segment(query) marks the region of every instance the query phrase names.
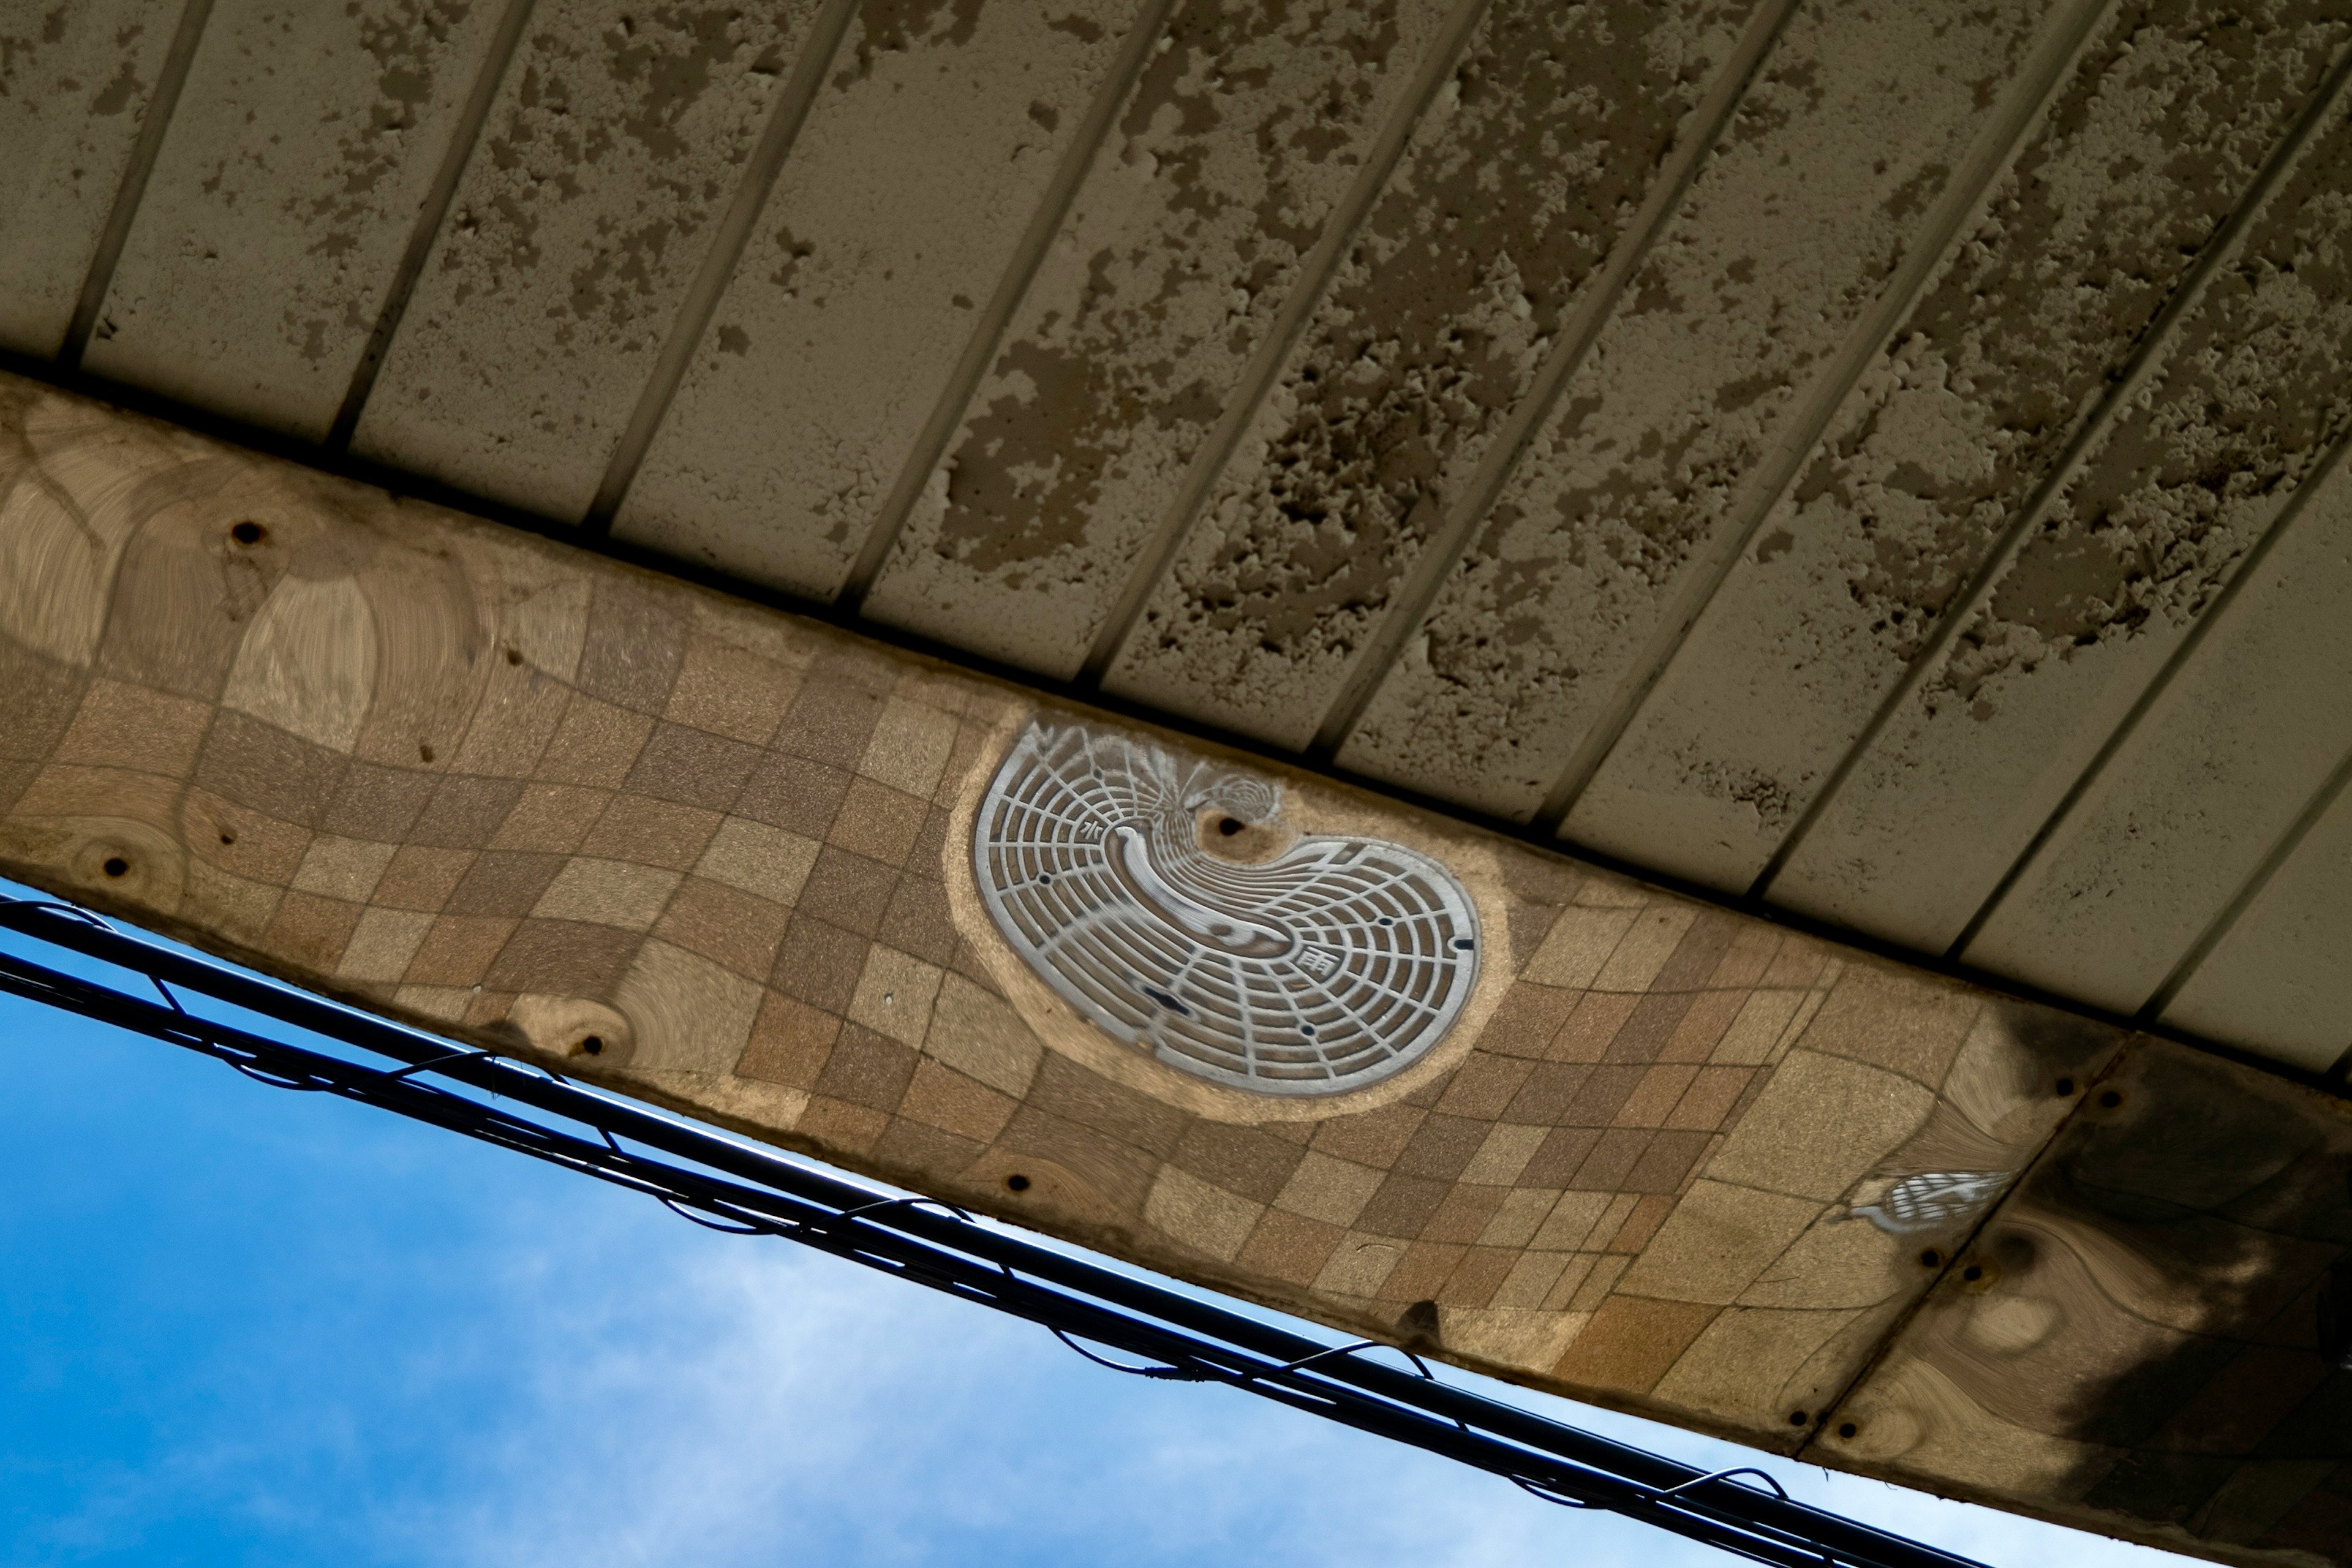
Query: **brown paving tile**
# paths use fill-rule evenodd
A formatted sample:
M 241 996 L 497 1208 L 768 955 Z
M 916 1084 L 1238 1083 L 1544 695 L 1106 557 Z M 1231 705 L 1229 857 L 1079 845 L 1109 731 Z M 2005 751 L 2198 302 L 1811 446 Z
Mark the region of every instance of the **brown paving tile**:
M 534 671 L 507 665 L 502 659 L 493 662 L 483 695 L 449 761 L 450 771 L 466 773 L 525 778 L 531 776 L 569 708 L 572 693 Z
M 793 913 L 787 925 L 772 973 L 772 984 L 779 992 L 828 1013 L 845 1016 L 853 1001 L 870 942 L 862 936 L 833 925 L 802 910 Z
M 993 974 L 972 944 L 959 939 L 955 955 L 949 965 L 957 974 L 969 981 L 991 995 L 1001 997 L 1003 993 Z
M 575 694 L 547 749 L 541 753 L 535 769 L 536 776 L 544 781 L 602 788 L 618 788 L 626 777 L 655 723 L 653 718 Z
M 484 991 L 476 994 L 468 1004 L 460 1021 L 468 1027 L 485 1028 L 502 1021 L 508 1016 L 516 999 L 512 994 L 494 991 Z
M 0 638 L 0 690 L 8 693 L 10 723 L 0 727 L 0 757 L 24 761 L 47 761 L 72 721 L 89 680 L 83 672 L 35 653 L 10 639 Z
M 873 734 L 884 704 L 884 694 L 865 685 L 867 671 L 845 668 L 841 661 L 822 658 L 812 664 L 772 743 L 774 749 L 854 773 Z
M 853 780 L 829 833 L 829 842 L 850 852 L 895 868 L 902 867 L 931 808 L 927 802 L 861 776 Z
M 293 878 L 314 836 L 308 829 L 237 805 L 204 790 L 190 790 L 184 812 L 184 833 L 193 851 L 204 860 L 238 876 L 283 887 Z
M 1619 1192 L 1646 1147 L 1653 1134 L 1644 1129 L 1609 1129 L 1601 1132 L 1582 1164 L 1566 1184 L 1574 1190 Z
M 836 1151 L 855 1156 L 868 1156 L 890 1124 L 889 1115 L 867 1107 L 820 1095 L 812 1095 L 793 1129 L 830 1152 Z
M 1024 1103 L 1015 1113 L 993 1146 L 1000 1151 L 1050 1159 L 1087 1184 L 1112 1212 L 1139 1221 L 1160 1163 L 1156 1156 L 1091 1127 Z
M 1602 1135 L 1598 1129 L 1557 1126 L 1547 1137 L 1517 1177 L 1520 1185 L 1539 1188 L 1566 1188 Z
M 932 1060 L 919 1062 L 898 1108 L 898 1115 L 986 1144 L 994 1139 L 1010 1119 L 1018 1101 Z
M 1654 1062 L 1693 1003 L 1693 995 L 1685 994 L 1643 995 L 1611 1040 L 1601 1058 L 1608 1063 Z
M 1254 1128 L 1195 1118 L 1184 1131 L 1170 1159 L 1181 1169 L 1256 1204 L 1271 1204 L 1304 1157 L 1304 1149 Z
M 515 992 L 595 997 L 608 995 L 643 942 L 638 933 L 604 925 L 563 921 L 528 919 L 520 923 L 486 977 L 487 984 Z
M 175 782 L 162 775 L 121 768 L 79 766 L 52 763 L 41 769 L 19 803 L 24 813 L 32 816 L 119 816 L 149 822 L 169 821 L 180 790 Z
M 1801 935 L 1783 933 L 1781 944 L 1757 984 L 1766 988 L 1808 988 L 1822 977 L 1832 954 L 1825 943 Z
M 1172 1154 L 1191 1118 L 1152 1098 L 1100 1076 L 1055 1051 L 1045 1053 L 1026 1101 L 1043 1111 L 1099 1130 L 1105 1134 L 1164 1161 Z
M 1554 1368 L 1554 1375 L 1573 1385 L 1645 1394 L 1712 1320 L 1718 1309 L 1696 1304 L 1614 1296 L 1606 1299 Z
M 1639 1158 L 1624 1177 L 1621 1190 L 1648 1194 L 1672 1194 L 1680 1189 L 1691 1170 L 1706 1151 L 1710 1142 L 1708 1133 L 1689 1131 L 1662 1131 L 1654 1134 Z
M 914 1119 L 902 1116 L 892 1118 L 868 1156 L 886 1169 L 905 1173 L 908 1179 L 937 1181 L 941 1173 L 960 1172 L 970 1166 L 985 1150 L 985 1144 Z
M 905 863 L 909 868 L 919 868 L 926 876 L 938 876 L 945 860 L 948 827 L 951 819 L 951 813 L 944 808 L 934 806 L 928 811 L 923 823 L 907 854 Z
M 478 855 L 443 907 L 451 915 L 496 915 L 519 920 L 530 912 L 566 862 L 562 855 L 517 851 L 484 851 Z
M 1554 1037 L 1546 1051 L 1551 1060 L 1591 1063 L 1601 1061 L 1612 1040 L 1643 998 L 1633 994 L 1593 993 L 1583 995 L 1570 1017 Z
M 887 1112 L 896 1112 L 920 1059 L 916 1050 L 861 1026 L 845 1022 L 815 1086 L 816 1092 L 831 1098 Z
M 1694 1063 L 1706 1062 L 1751 994 L 1744 990 L 1722 990 L 1697 994 L 1658 1054 L 1660 1061 Z
M 943 808 L 951 807 L 973 769 L 990 745 L 991 736 L 986 724 L 967 720 L 959 723 L 941 777 L 933 793 L 933 803 Z
M 1501 1116 L 1538 1064 L 1529 1061 L 1474 1051 L 1452 1076 L 1435 1107 L 1440 1113 L 1490 1121 Z
M 1404 1238 L 1417 1237 L 1451 1190 L 1446 1181 L 1394 1173 L 1386 1176 L 1355 1222 L 1357 1229 L 1379 1236 Z
M 42 769 L 42 763 L 30 759 L 0 759 L 0 815 L 5 815 L 16 809 L 26 788 Z
M 1706 984 L 1744 920 L 1723 911 L 1704 910 L 1699 912 L 1650 985 L 1651 992 L 1663 993 L 1695 990 Z
M 854 776 L 848 770 L 773 751 L 762 754 L 747 777 L 732 808 L 737 814 L 821 841 L 829 834 Z
M 761 753 L 743 742 L 665 721 L 656 726 L 625 781 L 625 787 L 637 794 L 722 813 L 730 806 Z
M 614 794 L 580 847 L 583 854 L 684 871 L 696 865 L 724 818 L 719 812 L 632 793 Z
M 1515 1097 L 1497 1118 L 1526 1125 L 1557 1125 L 1568 1120 L 1568 1111 L 1593 1068 L 1582 1063 L 1545 1062 L 1537 1064 Z
M 604 701 L 641 713 L 658 713 L 666 706 L 684 653 L 688 628 L 682 615 L 684 592 L 657 588 L 635 577 L 602 576 L 595 581 L 581 659 L 574 679 L 579 689 Z
M 1476 1241 L 1499 1208 L 1507 1188 L 1458 1184 L 1450 1188 L 1439 1206 L 1419 1233 L 1422 1240 L 1466 1244 Z
M 1613 1119 L 1615 1125 L 1633 1127 L 1656 1127 L 1662 1125 L 1698 1072 L 1697 1067 L 1682 1064 L 1660 1063 L 1650 1067 Z
M 1523 1254 L 1515 1249 L 1473 1247 L 1466 1251 L 1434 1297 L 1441 1307 L 1481 1309 L 1489 1303 Z
M 702 635 L 689 638 L 663 716 L 667 720 L 755 746 L 766 746 L 800 683 L 800 673 L 758 655 Z
M 1564 1120 L 1572 1125 L 1610 1126 L 1627 1099 L 1631 1097 L 1649 1070 L 1644 1067 L 1626 1065 L 1603 1065 L 1591 1068 L 1569 1107 Z
M 1244 1269 L 1301 1288 L 1311 1286 L 1345 1233 L 1342 1227 L 1271 1208 L 1263 1215 L 1234 1261 Z
M 392 909 L 428 911 L 441 910 L 476 858 L 476 852 L 404 845 L 395 851 L 372 895 L 371 903 Z
M 339 789 L 350 763 L 345 757 L 231 710 L 219 711 L 207 732 L 191 782 L 230 801 L 283 821 L 314 827 Z
M 795 1000 L 772 992 L 766 994 L 735 1071 L 743 1076 L 802 1089 L 814 1089 L 841 1028 L 841 1019 Z
M 1630 1255 L 1640 1253 L 1648 1244 L 1673 1208 L 1675 1200 L 1670 1196 L 1652 1194 L 1642 1197 L 1614 1236 L 1605 1244 L 1604 1251 Z
M 1400 1173 L 1450 1182 L 1458 1177 L 1483 1144 L 1492 1123 L 1432 1111 L 1423 1121 L 1393 1162 L 1392 1168 Z
M 213 715 L 212 704 L 155 692 L 100 677 L 92 679 L 54 754 L 55 762 L 70 764 L 123 767 L 177 777 L 187 773 L 194 763 Z M 15 690 L 11 689 L 11 725 L 16 722 Z
M 1742 921 L 1706 984 L 1714 989 L 1749 989 L 1759 984 L 1780 949 L 1782 935 L 1772 928 L 1755 921 Z
M 1433 1300 L 1468 1249 L 1461 1246 L 1415 1240 L 1384 1281 L 1376 1299 L 1397 1303 Z
M 445 916 L 436 918 L 405 971 L 404 981 L 408 984 L 456 987 L 480 983 L 518 924 L 510 918 Z M 534 987 L 501 987 L 507 989 L 538 989 Z
M 348 767 L 334 797 L 319 820 L 320 830 L 347 837 L 397 843 L 406 840 L 438 784 L 438 774 L 355 761 Z
M 520 799 L 523 786 L 520 780 L 450 774 L 443 776 L 409 834 L 410 841 L 428 847 L 478 849 L 488 845 Z
M 609 792 L 565 784 L 528 784 L 488 847 L 492 849 L 536 851 L 566 855 L 576 852 L 609 803 Z
M 1502 1056 L 1541 1058 L 1551 1040 L 1574 1010 L 1580 996 L 1577 993 L 1525 983 L 1514 983 L 1478 1037 L 1477 1050 Z
M 1417 1130 L 1426 1113 L 1418 1109 L 1399 1103 L 1356 1114 L 1333 1118 L 1318 1127 L 1312 1147 L 1322 1152 L 1379 1169 L 1389 1168 Z
M 281 900 L 261 939 L 263 947 L 278 958 L 317 971 L 331 973 L 340 960 L 362 911 L 358 904 L 291 891 Z
M 1756 1070 L 1738 1067 L 1706 1067 L 1700 1069 L 1664 1124 L 1670 1129 L 1710 1131 L 1718 1128 Z
M 942 967 L 952 963 L 959 942 L 944 884 L 924 876 L 908 874 L 898 879 L 889 906 L 877 931 L 877 937 L 889 945 Z
M 894 898 L 898 873 L 893 868 L 827 844 L 819 852 L 801 895 L 798 907 L 807 913 L 869 938 L 877 934 Z
M 651 934 L 698 953 L 747 978 L 764 982 L 772 969 L 791 912 L 782 906 L 720 883 L 689 876 L 676 890 Z

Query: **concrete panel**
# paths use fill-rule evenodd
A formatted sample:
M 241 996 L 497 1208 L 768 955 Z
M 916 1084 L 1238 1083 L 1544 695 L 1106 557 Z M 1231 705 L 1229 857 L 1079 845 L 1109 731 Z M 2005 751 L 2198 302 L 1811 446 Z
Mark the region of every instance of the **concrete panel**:
M 1308 741 L 1354 654 L 1534 376 L 1566 318 L 1622 238 L 1687 116 L 1731 53 L 1755 6 L 1747 0 L 1560 6 L 1536 0 L 1505 0 L 1489 13 L 1371 215 L 1104 684 L 1123 695 L 1292 747 Z
M 579 552 L 0 378 L 0 868 L 369 1006 L 1202 1282 L 1517 1377 L 1793 1451 L 2123 1045 L 2122 1032 L 1837 948 L 1281 766 L 1249 761 Z M 1090 1022 L 991 904 L 975 844 L 1006 840 L 982 800 L 1037 721 L 1086 735 L 1084 758 L 1144 787 L 1118 827 L 1150 874 L 1072 865 L 1049 898 L 1132 888 L 1142 942 L 1213 941 L 1213 906 L 1267 935 L 1301 867 L 1409 850 L 1460 894 L 1444 953 L 1465 998 L 1452 1025 L 1390 1075 L 1316 1093 L 1254 1092 Z M 1373 931 L 1402 887 L 1381 864 L 1352 929 Z
M 2162 694 L 2108 767 L 2008 893 L 1965 953 L 1970 963 L 2131 1013 L 2144 1004 L 2270 852 L 2352 742 L 2352 479 L 2340 468 L 2249 578 L 2190 662 Z
M 821 89 L 698 355 L 615 521 L 615 534 L 762 583 L 824 598 L 835 593 L 904 465 L 1051 179 L 1135 19 L 1134 0 L 1084 0 L 1057 10 L 1013 0 L 991 4 L 874 12 L 853 21 L 840 65 Z
M 2352 29 L 2336 6 L 2289 0 L 2252 7 L 2198 0 L 2160 0 L 2125 10 L 2096 37 L 1951 261 L 1833 419 L 1822 443 L 1742 558 L 1565 823 L 1567 837 L 1726 889 L 1747 888 L 1923 646 L 1944 608 L 2029 499 L 2315 88 Z
M 1299 283 L 1301 263 L 1326 230 L 1384 126 L 1406 109 L 1406 90 L 1452 6 L 1446 0 L 1374 0 L 1363 5 L 1287 8 L 1229 0 L 1199 0 L 1181 7 L 1116 123 L 866 606 L 870 614 L 1060 678 L 1074 675 L 1252 359 Z
M 803 39 L 820 0 L 745 9 L 717 5 L 662 7 L 625 15 L 598 0 L 554 0 L 537 8 L 357 427 L 352 450 L 554 518 L 576 520 L 585 510 Z
M 0 348 L 45 359 L 58 353 L 139 133 L 145 108 L 178 21 L 177 8 L 146 0 L 14 0 L 0 11 Z
M 1986 7 L 1954 4 L 1807 6 L 1797 13 L 1613 316 L 1519 462 L 1483 531 L 1339 753 L 1343 765 L 1504 816 L 1530 816 L 1645 644 L 1688 564 L 1736 516 L 1748 480 L 1805 410 L 1807 392 L 1917 241 L 1916 230 L 2001 102 L 2045 18 L 2061 27 L 2069 18 L 2033 3 Z
M 341 402 L 503 8 L 488 0 L 371 0 L 343 7 L 294 0 L 216 0 L 84 361 L 92 372 L 312 441 L 324 437 Z
M 2326 1072 L 2352 1047 L 2352 792 L 2341 793 L 2190 976 L 2161 1015 L 2165 1023 L 2213 1037 L 2228 1039 L 2309 1071 Z
M 2340 112 L 2254 222 L 2241 251 L 2180 326 L 2158 381 L 2121 418 L 2028 542 L 1946 665 L 1897 712 L 1774 885 L 1775 900 L 1936 950 L 1952 943 L 2263 533 L 2352 424 L 2352 119 Z M 2145 998 L 2291 815 L 2352 732 L 2352 641 L 2344 640 L 2347 488 L 2339 479 L 2284 541 L 2184 678 L 2188 687 L 2105 772 L 2115 793 L 2082 811 L 1967 952 L 1972 961 L 2129 1011 Z

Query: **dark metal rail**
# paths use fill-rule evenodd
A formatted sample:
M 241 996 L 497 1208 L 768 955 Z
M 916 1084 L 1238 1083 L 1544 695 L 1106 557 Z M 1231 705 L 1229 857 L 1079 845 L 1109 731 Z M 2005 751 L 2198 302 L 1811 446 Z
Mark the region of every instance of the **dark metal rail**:
M 653 1197 L 694 1222 L 739 1234 L 778 1236 L 1039 1324 L 1095 1363 L 1147 1377 L 1223 1384 L 1489 1471 L 1563 1507 L 1606 1510 L 1757 1562 L 1805 1568 L 1984 1568 L 1981 1563 L 1795 1502 L 1759 1468 L 1709 1473 L 1445 1384 L 1407 1350 L 1405 1368 L 1368 1359 L 1375 1342 L 1328 1344 L 1014 1237 L 939 1200 L 893 1194 L 576 1084 L 544 1068 L 449 1042 L 111 928 L 72 906 L 0 899 L 0 928 L 147 978 L 153 999 L 0 951 L 0 990 L 206 1055 L 274 1088 L 334 1094 L 510 1149 Z M 289 1043 L 189 1011 L 181 992 L 235 1007 L 394 1066 Z

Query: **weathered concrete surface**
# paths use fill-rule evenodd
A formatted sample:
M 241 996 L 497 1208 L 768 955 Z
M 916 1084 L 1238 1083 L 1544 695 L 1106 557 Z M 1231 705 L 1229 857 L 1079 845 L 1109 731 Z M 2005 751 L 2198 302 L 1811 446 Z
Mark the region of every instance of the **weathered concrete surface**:
M 2258 868 L 2352 743 L 2352 485 L 2340 467 L 2240 591 L 2188 667 L 2170 683 L 2111 764 L 2000 905 L 1968 950 L 1970 962 L 2130 1014 L 2151 997 L 2199 936 Z M 2352 1020 L 2338 1020 L 2336 1053 L 2352 1043 Z
M 1301 746 L 1437 521 L 1460 495 L 1496 430 L 1527 390 L 1566 316 L 1619 243 L 1689 112 L 1728 57 L 1756 6 L 1748 0 L 1558 6 L 1540 0 L 1503 0 L 1489 12 L 1368 221 L 1105 683 L 1108 690 L 1282 744 Z
M 1699 906 L 1522 844 L 1260 763 L 1278 826 L 1389 837 L 1442 860 L 1476 902 L 1484 954 L 1471 1006 L 1433 1053 L 1373 1086 L 1319 1098 L 1253 1094 L 1207 1082 L 1097 1032 L 1055 1005 L 981 910 L 969 848 L 977 796 L 1038 702 L 1032 695 L 647 574 L 6 381 L 0 406 L 0 868 L 359 1002 L 1187 1277 L 1378 1335 L 1417 1325 L 1452 1359 L 1790 1452 L 1931 1283 L 1983 1208 L 2034 1156 L 2123 1042 L 2121 1033 Z M 1922 1207 L 1906 1178 L 1958 1171 Z M 1118 730 L 1104 714 L 1055 709 L 1055 720 Z
M 2352 112 L 2341 111 L 2253 225 L 2242 250 L 2177 330 L 2162 374 L 2088 458 L 1937 673 L 1886 728 L 1775 885 L 1780 900 L 1935 950 L 1950 944 L 2236 569 L 2352 422 Z M 2188 675 L 2204 716 L 2165 720 L 2189 731 L 2146 738 L 2119 761 L 2129 781 L 2018 888 L 1967 953 L 1970 960 L 2130 1012 L 2143 1002 L 2352 737 L 2328 720 L 2329 704 L 2352 688 L 2352 646 L 2335 637 L 2347 604 L 2336 563 L 2347 543 L 2338 496 L 2299 522 L 2256 593 L 2230 610 L 2231 636 L 2208 646 Z M 2339 576 L 2337 596 L 2312 595 L 2322 573 Z M 2248 727 L 2258 710 L 2277 727 Z
M 343 398 L 501 13 L 501 0 L 372 0 L 334 7 L 292 0 L 216 0 L 84 360 L 93 372 L 312 441 L 325 436 Z
M 684 4 L 623 14 L 595 0 L 541 0 L 503 86 L 353 438 L 353 450 L 558 519 L 577 519 L 595 492 L 607 461 L 817 10 L 818 0 L 753 8 Z
M 2172 1026 L 2233 1041 L 2308 1070 L 2326 1073 L 2352 1047 L 2352 790 L 2340 793 L 2163 1011 L 2161 1019 Z
M 955 368 L 978 320 L 1135 20 L 1135 0 L 1074 0 L 1062 6 L 941 4 L 861 13 L 811 111 L 694 363 L 614 523 L 616 535 L 821 599 L 835 593 Z
M 1075 675 L 1134 568 L 1137 552 L 1174 503 L 1206 437 L 1232 397 L 1384 126 L 1410 109 L 1405 91 L 1456 0 L 1370 0 L 1363 5 L 1283 7 L 1228 0 L 1197 0 L 1180 8 L 1101 151 L 867 605 L 873 615 L 1060 678 Z
M 1695 554 L 1747 519 L 1735 511 L 1842 342 L 1915 247 L 1918 226 L 2008 94 L 2041 26 L 2063 26 L 2069 16 L 2039 4 L 1954 4 L 1816 5 L 1797 12 L 1594 347 L 1519 462 L 1481 535 L 1339 753 L 1343 765 L 1507 816 L 1531 816 L 1645 644 Z
M 2252 6 L 2163 0 L 2124 9 L 2099 37 L 1941 277 L 1833 421 L 1823 444 L 1703 616 L 1621 743 L 1570 812 L 1564 831 L 1577 842 L 1636 855 L 1715 887 L 1746 888 L 1923 646 L 1947 605 L 2028 500 L 2286 131 L 2352 30 L 2339 7 L 2286 0 Z
M 149 98 L 177 21 L 176 8 L 143 0 L 52 0 L 47 5 L 16 2 L 0 10 L 0 348 L 45 358 L 59 351 L 139 132 Z

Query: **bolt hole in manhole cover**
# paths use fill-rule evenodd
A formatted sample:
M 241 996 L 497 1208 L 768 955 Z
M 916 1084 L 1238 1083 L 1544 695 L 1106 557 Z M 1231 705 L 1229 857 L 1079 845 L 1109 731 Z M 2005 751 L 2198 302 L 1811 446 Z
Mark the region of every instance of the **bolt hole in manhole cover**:
M 1474 903 L 1455 877 L 1431 857 L 1400 844 L 1361 837 L 1288 835 L 1278 784 L 1212 763 L 1179 759 L 1148 741 L 1073 727 L 1030 726 L 993 777 L 974 819 L 974 868 L 984 904 L 1009 942 L 1055 992 L 1097 1026 L 1171 1065 L 1223 1084 L 1272 1094 L 1321 1094 L 1368 1085 L 1404 1068 L 1433 1047 L 1458 1016 L 1476 981 L 1481 945 Z

